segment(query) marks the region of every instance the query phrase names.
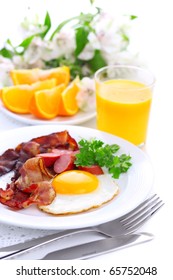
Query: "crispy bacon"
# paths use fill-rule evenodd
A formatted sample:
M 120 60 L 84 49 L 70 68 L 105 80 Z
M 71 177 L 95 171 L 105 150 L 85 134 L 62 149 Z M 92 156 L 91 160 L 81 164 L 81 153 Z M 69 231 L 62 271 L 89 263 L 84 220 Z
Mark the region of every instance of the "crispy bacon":
M 47 181 L 43 181 L 38 183 L 37 182 L 35 190 L 33 191 L 31 195 L 27 200 L 23 202 L 23 208 L 25 208 L 29 206 L 29 205 L 34 203 L 38 205 L 39 206 L 44 205 L 48 205 L 52 202 L 55 197 L 55 193 L 54 189 L 51 184 L 51 182 Z
M 30 204 L 35 203 L 39 205 L 45 205 L 50 204 L 53 200 L 55 196 L 55 192 L 51 184 L 51 179 L 55 173 L 52 166 L 52 171 L 49 167 L 49 169 L 45 166 L 44 159 L 40 157 L 35 157 L 41 153 L 47 153 L 52 151 L 52 149 L 71 151 L 78 151 L 78 145 L 76 141 L 71 137 L 69 133 L 65 129 L 65 131 L 53 133 L 43 136 L 34 138 L 27 142 L 20 143 L 15 149 L 9 149 L 3 153 L 0 157 L 0 176 L 5 174 L 12 170 L 14 171 L 14 175 L 11 179 L 11 183 L 7 184 L 6 190 L 0 189 L 0 203 L 4 204 L 12 208 L 17 209 L 28 207 Z
M 23 165 L 20 170 L 20 176 L 15 182 L 16 185 L 18 189 L 19 189 L 26 192 L 30 192 L 30 186 L 31 186 L 36 183 L 44 181 L 49 181 L 53 176 L 45 166 L 42 158 L 34 157 L 35 158 L 28 159 Z
M 0 176 L 1 176 L 11 171 L 14 167 L 19 157 L 18 153 L 14 150 L 13 149 L 9 149 L 5 151 L 0 157 Z
M 78 150 L 78 145 L 75 139 L 70 136 L 69 132 L 65 130 L 65 131 L 54 133 L 47 135 L 35 138 L 32 139 L 32 140 L 40 145 L 40 153 L 44 152 L 48 152 L 54 148 L 63 149 L 74 150 Z
M 53 133 L 43 136 L 34 138 L 27 142 L 20 143 L 15 149 L 10 149 L 4 152 L 0 157 L 0 176 L 1 176 L 7 173 L 12 170 L 14 170 L 14 175 L 13 180 L 16 180 L 20 175 L 19 171 L 23 164 L 30 158 L 34 157 L 38 154 L 41 153 L 45 153 L 49 152 L 53 149 L 62 149 L 71 150 L 73 151 L 78 150 L 78 145 L 74 138 L 71 137 L 69 133 L 65 129 L 65 131 Z
M 11 208 L 16 209 L 20 209 L 24 208 L 23 205 L 23 203 L 27 201 L 29 199 L 30 195 L 29 193 L 26 193 L 18 189 L 17 188 L 12 181 L 10 188 L 4 191 L 3 196 L 2 195 L 2 190 L 0 190 L 0 203 L 5 205 Z M 10 200 L 8 195 L 8 193 L 9 195 L 9 191 L 11 195 Z M 5 196 L 6 193 L 6 198 Z
M 14 190 L 10 189 L 3 192 L 9 193 L 9 190 L 12 194 L 12 196 L 10 199 L 0 196 L 0 203 L 1 203 L 9 207 L 17 210 L 21 209 L 26 208 L 32 204 L 34 203 L 38 205 L 38 206 L 43 205 L 47 205 L 51 203 L 55 197 L 55 192 L 51 184 L 51 182 L 45 181 L 32 185 L 30 188 L 34 190 L 31 193 L 27 192 L 25 192 L 19 189 L 14 185 L 13 189 Z M 1 196 L 1 192 L 0 190 L 0 194 Z
M 47 169 L 44 165 L 43 159 L 36 157 L 29 159 L 25 162 L 20 170 L 20 177 L 16 180 L 7 185 L 7 189 L 5 190 L 0 189 L 0 202 L 12 208 L 17 209 L 26 208 L 31 204 L 35 203 L 39 205 L 45 205 L 50 204 L 53 200 L 55 196 L 55 192 L 51 184 L 50 180 L 53 176 Z

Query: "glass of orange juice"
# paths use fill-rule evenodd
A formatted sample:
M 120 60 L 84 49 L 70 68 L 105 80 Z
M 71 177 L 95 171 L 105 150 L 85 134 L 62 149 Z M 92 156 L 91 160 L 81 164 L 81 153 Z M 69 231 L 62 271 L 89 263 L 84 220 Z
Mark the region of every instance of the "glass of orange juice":
M 116 135 L 129 141 L 138 146 L 143 145 L 146 141 L 147 131 L 152 98 L 153 87 L 155 83 L 155 79 L 152 73 L 146 69 L 134 66 L 122 65 L 112 65 L 99 69 L 95 74 L 96 91 L 97 129 Z

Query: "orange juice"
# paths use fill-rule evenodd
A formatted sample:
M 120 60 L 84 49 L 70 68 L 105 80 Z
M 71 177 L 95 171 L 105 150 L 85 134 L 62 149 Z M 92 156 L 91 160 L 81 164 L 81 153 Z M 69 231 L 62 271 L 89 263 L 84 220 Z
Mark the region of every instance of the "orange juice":
M 111 133 L 115 135 L 123 138 L 137 145 L 145 143 L 150 110 L 152 98 L 152 94 L 151 89 L 142 83 L 130 80 L 120 79 L 113 79 L 100 83 L 96 82 L 96 89 L 97 111 L 97 125 L 98 129 Z

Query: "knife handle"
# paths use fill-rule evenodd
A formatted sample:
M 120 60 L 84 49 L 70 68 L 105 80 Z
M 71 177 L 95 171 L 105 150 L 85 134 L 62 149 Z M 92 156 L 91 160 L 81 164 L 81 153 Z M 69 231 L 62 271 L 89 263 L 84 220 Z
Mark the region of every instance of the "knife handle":
M 35 250 L 50 244 L 62 238 L 63 238 L 76 234 L 84 232 L 96 232 L 96 229 L 93 227 L 87 227 L 89 228 L 84 228 L 68 230 L 65 230 L 61 232 L 52 235 L 47 237 L 50 238 L 46 240 L 35 244 L 33 246 L 27 247 L 23 249 L 17 250 L 13 250 L 6 252 L 1 252 L 0 260 L 3 259 L 3 260 L 10 259 L 15 259 L 17 256 L 17 258 L 27 253 L 29 253 L 33 250 Z M 6 254 L 3 254 L 4 253 Z

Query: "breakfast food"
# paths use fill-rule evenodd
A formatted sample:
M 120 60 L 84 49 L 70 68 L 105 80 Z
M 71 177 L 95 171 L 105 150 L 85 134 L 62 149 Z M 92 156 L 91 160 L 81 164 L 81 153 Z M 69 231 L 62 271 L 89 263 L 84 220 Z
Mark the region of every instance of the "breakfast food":
M 37 68 L 29 69 L 14 69 L 10 71 L 10 73 L 12 80 L 15 86 L 16 85 L 26 84 L 30 85 L 36 82 L 51 79 L 53 78 L 56 79 L 56 85 L 63 83 L 66 85 L 69 83 L 70 79 L 70 71 L 69 67 L 65 66 L 61 66 L 63 67 L 59 67 L 50 69 L 41 69 Z
M 0 177 L 12 170 L 13 174 L 11 178 L 11 182 L 6 184 L 6 189 L 0 188 L 0 203 L 5 205 L 13 209 L 20 209 L 28 207 L 32 204 L 36 204 L 40 210 L 56 215 L 79 213 L 89 209 L 98 207 L 114 198 L 118 194 L 119 190 L 115 178 L 119 177 L 120 173 L 126 172 L 131 165 L 129 156 L 124 155 L 116 156 L 114 154 L 120 147 L 115 144 L 111 145 L 105 144 L 101 141 L 96 139 L 90 140 L 81 139 L 78 143 L 66 130 L 34 138 L 27 142 L 22 142 L 13 149 L 6 150 L 0 157 Z M 108 156 L 107 160 L 105 157 L 105 152 Z M 85 153 L 88 148 L 87 154 Z
M 83 102 L 79 102 L 77 97 L 81 90 L 82 83 L 78 76 L 74 80 L 70 80 L 70 69 L 66 66 L 59 67 L 50 69 L 15 69 L 11 70 L 10 74 L 12 79 L 13 84 L 12 86 L 4 87 L 1 90 L 0 98 L 4 107 L 8 110 L 14 113 L 19 114 L 30 114 L 36 118 L 41 119 L 49 120 L 53 119 L 57 117 L 63 117 L 72 116 L 76 115 L 83 105 L 82 106 Z M 88 95 L 92 95 L 90 90 L 89 94 L 85 94 L 85 100 Z
M 83 212 L 90 209 L 98 207 L 111 200 L 118 194 L 119 190 L 117 183 L 113 179 L 109 174 L 105 174 L 97 176 L 85 171 L 71 170 L 60 174 L 56 176 L 52 183 L 54 187 L 55 191 L 55 197 L 51 203 L 47 205 L 42 205 L 38 208 L 45 212 L 58 215 L 61 214 L 71 214 Z

